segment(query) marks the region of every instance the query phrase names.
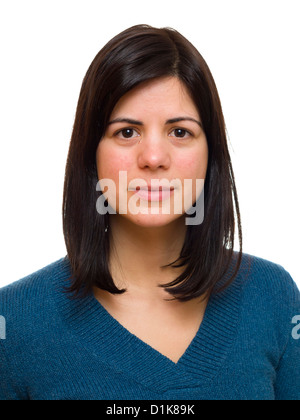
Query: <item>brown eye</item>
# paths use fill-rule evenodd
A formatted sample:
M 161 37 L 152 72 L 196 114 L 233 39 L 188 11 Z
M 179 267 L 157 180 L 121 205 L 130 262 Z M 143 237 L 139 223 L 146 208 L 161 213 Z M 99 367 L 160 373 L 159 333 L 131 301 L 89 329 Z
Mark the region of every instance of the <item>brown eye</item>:
M 122 130 L 122 132 L 121 132 L 124 138 L 131 138 L 133 135 L 133 130 L 131 129 L 125 129 L 127 130 Z
M 124 139 L 130 139 L 139 136 L 139 135 L 136 130 L 135 130 L 131 128 L 125 128 L 127 129 L 123 129 L 117 133 L 117 136 Z
M 185 129 L 177 128 L 179 129 L 174 129 L 171 134 L 172 137 L 181 138 L 186 138 L 191 136 L 191 133 Z
M 175 132 L 176 137 L 180 137 L 181 138 L 185 137 L 186 133 L 186 131 L 181 129 L 176 129 Z

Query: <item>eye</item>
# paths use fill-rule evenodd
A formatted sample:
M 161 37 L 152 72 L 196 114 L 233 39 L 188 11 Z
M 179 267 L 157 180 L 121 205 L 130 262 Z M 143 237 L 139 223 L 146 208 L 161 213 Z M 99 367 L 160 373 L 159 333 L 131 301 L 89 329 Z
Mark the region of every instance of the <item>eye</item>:
M 192 135 L 188 130 L 180 128 L 176 128 L 178 129 L 175 129 L 169 134 L 173 137 L 180 138 L 186 138 L 192 136 Z
M 139 137 L 140 136 L 138 132 L 135 129 L 131 128 L 126 128 L 117 132 L 116 134 L 119 138 L 124 139 L 130 139 L 135 137 Z

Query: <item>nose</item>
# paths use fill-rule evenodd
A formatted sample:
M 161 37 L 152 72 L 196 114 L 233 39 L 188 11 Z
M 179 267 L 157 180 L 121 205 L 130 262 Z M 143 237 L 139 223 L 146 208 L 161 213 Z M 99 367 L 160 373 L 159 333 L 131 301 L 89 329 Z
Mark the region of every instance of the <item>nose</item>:
M 153 171 L 160 169 L 169 169 L 171 162 L 170 145 L 166 137 L 153 134 L 155 135 L 143 138 L 138 146 L 138 166 L 142 169 L 149 169 Z

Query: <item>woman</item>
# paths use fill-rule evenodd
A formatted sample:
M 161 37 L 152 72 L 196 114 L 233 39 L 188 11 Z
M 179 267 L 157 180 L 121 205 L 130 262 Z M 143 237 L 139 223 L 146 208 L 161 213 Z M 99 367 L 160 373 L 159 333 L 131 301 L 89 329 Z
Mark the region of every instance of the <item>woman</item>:
M 216 86 L 207 65 L 197 50 L 175 30 L 139 25 L 124 31 L 109 42 L 94 59 L 84 79 L 79 99 L 66 168 L 63 208 L 64 233 L 68 253 L 67 257 L 0 291 L 0 312 L 6 321 L 6 339 L 0 341 L 0 398 L 9 399 L 195 400 L 300 399 L 300 347 L 295 319 L 300 313 L 300 294 L 294 282 L 283 268 L 273 263 L 242 253 L 242 234 L 237 194 L 227 144 L 224 119 Z M 240 252 L 233 252 L 236 214 Z

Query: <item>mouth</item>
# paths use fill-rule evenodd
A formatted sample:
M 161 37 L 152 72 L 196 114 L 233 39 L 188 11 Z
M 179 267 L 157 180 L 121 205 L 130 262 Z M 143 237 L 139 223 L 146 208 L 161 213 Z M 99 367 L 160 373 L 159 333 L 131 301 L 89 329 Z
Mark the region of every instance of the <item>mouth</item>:
M 130 191 L 132 191 L 139 196 L 142 200 L 154 202 L 160 202 L 170 198 L 173 194 L 175 189 L 174 187 L 167 187 L 161 186 L 153 187 L 155 186 L 139 187 L 137 185 L 136 189 Z
M 161 186 L 157 187 L 150 186 L 146 187 L 137 187 L 136 190 L 139 191 L 157 192 L 160 191 L 173 191 L 174 189 L 174 187 L 165 187 Z

